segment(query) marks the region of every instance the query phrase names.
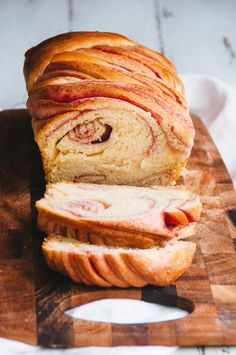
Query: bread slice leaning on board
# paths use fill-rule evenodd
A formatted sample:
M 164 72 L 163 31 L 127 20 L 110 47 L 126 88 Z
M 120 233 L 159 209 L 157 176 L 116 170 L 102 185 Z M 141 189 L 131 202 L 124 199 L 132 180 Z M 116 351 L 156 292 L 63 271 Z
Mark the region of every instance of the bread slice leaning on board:
M 191 263 L 195 249 L 195 243 L 177 240 L 193 233 L 196 222 L 200 218 L 201 208 L 201 203 L 198 196 L 180 187 L 168 187 L 145 188 L 139 187 L 66 183 L 57 183 L 48 185 L 44 198 L 35 203 L 39 212 L 38 221 L 42 230 L 50 234 L 43 243 L 43 252 L 48 265 L 55 270 L 67 275 L 77 282 L 107 287 L 112 286 L 126 287 L 131 286 L 143 286 L 150 284 L 163 286 L 172 282 L 184 272 Z
M 139 186 L 162 185 L 169 185 L 177 179 L 181 170 L 186 164 L 193 146 L 194 130 L 185 97 L 183 85 L 172 63 L 160 54 L 149 49 L 119 34 L 100 32 L 73 32 L 56 36 L 45 41 L 27 51 L 25 56 L 24 73 L 29 96 L 27 103 L 27 107 L 32 119 L 34 134 L 42 156 L 47 182 L 69 181 L 110 184 L 119 184 Z
M 141 287 L 150 284 L 160 286 L 164 286 L 171 283 L 184 273 L 191 263 L 195 249 L 195 244 L 191 242 L 179 241 L 168 242 L 164 247 L 157 247 L 146 249 L 117 248 L 105 246 L 98 246 L 80 242 L 75 239 L 66 238 L 55 234 L 52 234 L 45 239 L 42 248 L 45 258 L 49 266 L 53 269 L 71 277 L 75 282 L 106 287 L 116 286 L 122 288 L 131 286 L 136 287 Z

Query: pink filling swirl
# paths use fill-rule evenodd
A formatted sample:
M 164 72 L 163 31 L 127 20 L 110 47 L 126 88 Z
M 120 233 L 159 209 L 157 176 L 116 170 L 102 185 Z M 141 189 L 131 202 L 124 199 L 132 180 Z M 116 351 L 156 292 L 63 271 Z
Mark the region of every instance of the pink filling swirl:
M 68 133 L 68 137 L 72 140 L 82 144 L 86 144 L 90 143 L 93 144 L 100 143 L 104 142 L 108 140 L 112 131 L 112 129 L 109 125 L 100 123 L 98 120 L 96 120 L 88 122 L 78 125 L 70 131 Z
M 78 217 L 81 217 L 87 212 L 94 214 L 98 213 L 99 210 L 104 210 L 110 207 L 109 203 L 105 201 L 99 200 L 77 200 L 79 201 L 73 200 L 75 201 L 70 201 L 67 206 L 67 210 L 69 208 L 68 212 Z

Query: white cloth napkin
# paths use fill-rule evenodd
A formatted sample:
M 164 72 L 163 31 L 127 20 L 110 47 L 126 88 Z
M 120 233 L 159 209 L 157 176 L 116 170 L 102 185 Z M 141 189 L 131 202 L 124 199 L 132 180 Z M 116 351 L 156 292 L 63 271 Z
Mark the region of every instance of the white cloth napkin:
M 182 75 L 191 111 L 201 117 L 208 128 L 222 156 L 236 186 L 236 90 L 215 78 L 192 74 L 194 75 Z M 43 349 L 39 347 L 33 347 L 22 343 L 4 339 L 0 339 L 0 347 L 1 351 L 4 355 L 21 354 L 57 354 L 98 355 L 133 355 L 131 354 L 140 355 L 166 355 L 172 353 L 178 354 L 189 353 L 190 348 L 183 349 L 175 347 L 157 347 L 153 346 L 139 347 L 115 347 L 111 348 L 97 347 L 89 347 L 85 348 L 60 350 L 56 349 Z M 115 312 L 111 313 L 111 308 L 112 302 L 106 301 L 102 306 L 98 307 L 100 311 L 96 311 L 96 319 L 105 320 L 120 320 L 129 322 L 132 312 L 140 317 L 138 317 L 139 322 L 147 320 L 147 313 L 153 317 L 153 305 L 150 305 L 150 309 L 145 308 L 143 305 L 130 303 L 124 300 L 124 304 L 121 299 L 118 308 L 120 317 L 116 318 Z M 163 319 L 163 312 L 165 312 L 165 319 L 171 319 L 183 316 L 183 311 L 175 309 L 158 307 L 155 311 L 155 317 Z M 70 314 L 90 318 L 93 313 L 93 305 L 92 308 L 87 306 L 82 310 L 78 308 L 70 311 Z
M 190 106 L 190 110 L 201 118 L 207 127 L 217 147 L 221 154 L 236 188 L 236 90 L 219 80 L 218 79 L 201 75 L 190 74 L 181 76 L 185 86 L 188 101 Z

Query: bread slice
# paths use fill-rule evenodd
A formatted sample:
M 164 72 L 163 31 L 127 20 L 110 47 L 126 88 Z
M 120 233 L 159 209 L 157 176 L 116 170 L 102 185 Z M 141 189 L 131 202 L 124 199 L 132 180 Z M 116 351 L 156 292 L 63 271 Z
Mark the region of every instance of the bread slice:
M 41 229 L 48 234 L 55 233 L 74 238 L 84 242 L 88 242 L 99 245 L 105 245 L 141 248 L 148 248 L 174 238 L 182 238 L 190 235 L 194 232 L 195 222 L 200 218 L 201 206 L 199 196 L 182 188 L 170 187 L 143 188 L 139 187 L 103 185 L 76 183 L 58 183 L 48 185 L 44 198 L 38 201 L 36 205 L 39 213 L 38 222 Z
M 191 242 L 181 241 L 174 240 L 162 247 L 155 247 L 143 250 L 139 249 L 123 248 L 118 248 L 103 246 L 98 246 L 80 242 L 74 239 L 65 238 L 56 234 L 52 234 L 47 237 L 44 242 L 42 248 L 46 261 L 51 268 L 68 276 L 76 282 L 91 285 L 95 285 L 105 287 L 115 286 L 124 288 L 129 286 L 138 287 L 142 287 L 150 284 L 158 286 L 165 286 L 170 284 L 183 274 L 190 265 L 192 261 L 195 249 L 195 244 Z

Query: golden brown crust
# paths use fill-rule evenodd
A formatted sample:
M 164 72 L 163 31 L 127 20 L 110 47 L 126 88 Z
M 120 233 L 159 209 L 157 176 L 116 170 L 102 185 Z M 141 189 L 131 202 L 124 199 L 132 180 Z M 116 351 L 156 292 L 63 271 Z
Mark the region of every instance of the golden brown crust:
M 117 285 L 115 286 L 123 288 L 125 287 L 129 287 L 129 283 L 128 283 L 118 276 L 116 274 L 109 266 L 105 257 L 101 254 L 95 254 L 95 253 L 90 255 L 90 262 L 92 262 L 96 269 L 99 274 L 100 275 L 112 285 Z
M 31 91 L 36 80 L 43 72 L 46 67 L 50 62 L 54 55 L 66 51 L 71 50 L 75 50 L 79 48 L 90 48 L 97 45 L 102 44 L 106 44 L 127 45 L 132 45 L 135 43 L 124 36 L 112 33 L 106 32 L 70 32 L 55 36 L 44 41 L 28 50 L 25 54 L 24 73 L 28 91 Z
M 69 240 L 60 236 L 52 235 L 45 240 L 42 248 L 46 260 L 49 266 L 52 267 L 51 260 L 53 254 L 54 263 L 53 268 L 60 272 L 65 270 L 67 274 L 77 282 L 81 282 L 90 285 L 96 285 L 106 287 L 114 286 L 123 287 L 133 286 L 134 287 L 142 287 L 149 284 L 160 286 L 165 286 L 170 284 L 183 274 L 191 263 L 195 249 L 195 244 L 190 242 L 178 242 L 172 245 L 168 245 L 163 248 L 157 249 L 149 249 L 142 251 L 135 249 L 119 249 L 104 247 L 100 249 L 87 244 L 81 244 L 74 240 Z M 69 248 L 66 246 L 70 244 Z

